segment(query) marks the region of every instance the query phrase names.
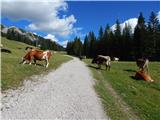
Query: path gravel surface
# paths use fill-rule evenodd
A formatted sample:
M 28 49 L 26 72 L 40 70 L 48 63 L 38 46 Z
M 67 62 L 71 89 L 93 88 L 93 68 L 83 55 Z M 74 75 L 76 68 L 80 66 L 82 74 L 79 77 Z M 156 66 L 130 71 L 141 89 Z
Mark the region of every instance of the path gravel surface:
M 74 59 L 62 65 L 56 70 L 51 72 L 46 75 L 41 75 L 32 77 L 33 80 L 25 80 L 22 87 L 20 87 L 16 90 L 9 90 L 2 94 L 2 100 L 1 98 L 2 104 L 1 111 L 2 119 L 53 119 L 67 119 L 78 120 L 82 119 L 99 120 L 110 120 L 104 113 L 100 100 L 95 92 L 93 87 L 94 85 L 94 80 L 89 70 L 83 62 L 76 58 Z

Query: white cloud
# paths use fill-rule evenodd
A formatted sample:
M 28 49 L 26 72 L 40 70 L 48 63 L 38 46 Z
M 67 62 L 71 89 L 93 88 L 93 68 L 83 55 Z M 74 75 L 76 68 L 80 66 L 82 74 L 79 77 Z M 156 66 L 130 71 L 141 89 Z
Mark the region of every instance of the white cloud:
M 33 34 L 38 35 L 36 32 L 33 32 Z
M 78 27 L 73 29 L 73 34 L 74 32 L 75 36 L 82 38 L 87 34 L 85 34 L 80 31 L 84 28 L 80 27 Z
M 58 42 L 58 40 L 54 35 L 50 34 L 49 34 L 43 38 L 47 39 L 51 39 L 53 41 Z
M 49 34 L 43 38 L 50 39 L 51 39 L 51 40 L 56 42 L 62 46 L 65 47 L 67 46 L 68 40 L 60 41 L 53 35 Z
M 159 10 L 157 17 L 160 23 L 160 12 Z
M 18 20 L 25 19 L 30 21 L 32 23 L 28 25 L 27 28 L 31 30 L 45 32 L 49 34 L 52 34 L 60 36 L 67 36 L 73 33 L 74 25 L 74 24 L 76 21 L 74 15 L 67 16 L 65 15 L 62 17 L 59 16 L 59 11 L 66 11 L 68 6 L 67 7 L 67 3 L 63 0 L 40 0 L 42 1 L 36 0 L 2 0 L 2 16 L 8 17 L 9 18 L 13 20 Z
M 58 43 L 64 47 L 66 48 L 68 41 L 69 40 L 64 40 L 66 41 L 58 42 Z
M 131 27 L 132 34 L 134 31 L 135 26 L 136 27 L 138 20 L 137 18 L 131 18 L 129 19 L 124 22 L 120 24 L 120 26 L 122 31 L 125 27 L 125 24 L 132 26 Z M 114 24 L 111 28 L 111 29 L 113 32 L 116 28 L 116 24 Z

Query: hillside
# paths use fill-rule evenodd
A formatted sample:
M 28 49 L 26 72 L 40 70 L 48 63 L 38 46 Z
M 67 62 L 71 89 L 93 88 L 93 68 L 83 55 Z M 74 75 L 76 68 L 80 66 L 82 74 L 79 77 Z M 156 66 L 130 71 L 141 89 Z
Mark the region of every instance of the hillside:
M 31 76 L 32 75 L 43 73 L 48 71 L 51 69 L 55 69 L 61 64 L 66 61 L 70 60 L 70 58 L 66 56 L 62 55 L 64 54 L 56 53 L 54 54 L 53 55 L 50 60 L 50 64 L 48 68 L 46 69 L 45 67 L 41 66 L 41 64 L 44 64 L 44 61 L 40 61 L 39 63 L 40 65 L 37 65 L 37 66 L 25 64 L 26 65 L 19 64 L 19 61 L 20 63 L 22 57 L 26 54 L 25 47 L 28 46 L 28 45 L 24 43 L 11 40 L 9 40 L 4 37 L 3 36 L 1 40 L 4 49 L 5 48 L 6 48 L 11 51 L 11 53 L 7 53 L 3 52 L 1 54 L 1 62 L 2 60 L 1 70 L 2 74 L 1 79 L 1 84 L 2 90 L 6 90 L 7 89 L 16 87 L 20 85 L 21 81 L 22 81 L 27 77 Z M 53 53 L 53 51 L 51 52 Z
M 59 51 L 63 51 L 64 50 L 63 46 L 60 45 L 54 41 L 53 41 L 50 39 L 46 39 L 42 37 L 31 32 L 28 32 L 20 28 L 18 28 L 14 26 L 7 27 L 1 24 L 1 34 L 2 36 L 7 38 L 8 39 L 21 42 L 31 45 L 38 47 L 39 47 L 44 50 L 47 49 Z

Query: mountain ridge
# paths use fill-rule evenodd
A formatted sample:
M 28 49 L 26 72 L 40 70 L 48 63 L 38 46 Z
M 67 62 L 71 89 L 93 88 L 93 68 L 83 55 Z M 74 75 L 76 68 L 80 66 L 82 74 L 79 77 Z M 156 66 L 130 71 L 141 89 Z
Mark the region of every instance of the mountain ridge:
M 11 26 L 7 27 L 5 25 L 1 24 L 1 36 L 5 37 L 11 40 L 19 41 L 24 43 L 38 47 L 39 47 L 44 50 L 47 49 L 59 51 L 63 51 L 64 49 L 65 48 L 56 42 L 51 40 L 52 39 L 47 39 L 41 36 L 35 34 L 31 32 L 29 32 L 23 29 L 19 28 L 15 26 Z

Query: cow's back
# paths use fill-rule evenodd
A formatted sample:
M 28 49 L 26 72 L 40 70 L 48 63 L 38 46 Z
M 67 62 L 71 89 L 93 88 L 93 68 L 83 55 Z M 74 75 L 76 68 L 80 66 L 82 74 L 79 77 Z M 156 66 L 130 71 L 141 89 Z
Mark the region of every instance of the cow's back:
M 43 56 L 43 51 L 41 50 L 35 50 L 37 49 L 31 51 L 31 56 L 35 58 L 33 59 L 41 60 Z

